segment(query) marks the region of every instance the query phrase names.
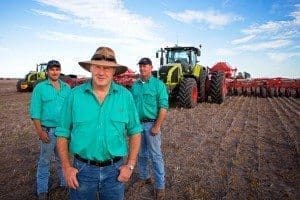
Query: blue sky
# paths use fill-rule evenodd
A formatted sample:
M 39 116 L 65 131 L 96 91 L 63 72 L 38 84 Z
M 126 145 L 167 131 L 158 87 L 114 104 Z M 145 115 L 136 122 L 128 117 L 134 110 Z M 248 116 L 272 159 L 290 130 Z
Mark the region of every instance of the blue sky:
M 61 62 L 63 73 L 68 74 L 90 75 L 78 65 L 78 61 L 89 60 L 98 46 L 108 46 L 113 48 L 117 55 L 117 61 L 136 71 L 139 69 L 136 64 L 141 57 L 150 57 L 153 61 L 155 70 L 159 67 L 159 60 L 155 58 L 155 53 L 159 48 L 176 44 L 194 46 L 202 45 L 202 54 L 200 58 L 200 65 L 211 66 L 219 61 L 225 61 L 242 72 L 247 71 L 254 77 L 279 77 L 300 78 L 300 2 L 296 0 L 192 0 L 151 0 L 147 1 L 131 0 L 48 0 L 21 1 L 17 0 L 2 0 L 0 4 L 0 22 L 1 26 L 0 37 L 0 77 L 23 77 L 28 71 L 34 70 L 36 63 L 45 62 L 55 58 Z

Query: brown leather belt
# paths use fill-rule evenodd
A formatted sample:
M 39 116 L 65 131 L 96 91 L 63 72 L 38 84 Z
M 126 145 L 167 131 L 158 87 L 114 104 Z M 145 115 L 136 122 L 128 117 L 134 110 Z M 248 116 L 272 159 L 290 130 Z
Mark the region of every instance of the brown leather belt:
M 115 157 L 112 159 L 111 159 L 104 161 L 99 161 L 89 160 L 81 157 L 77 154 L 75 154 L 74 157 L 80 161 L 88 164 L 91 165 L 99 167 L 103 167 L 111 165 L 117 162 L 123 158 L 121 157 Z

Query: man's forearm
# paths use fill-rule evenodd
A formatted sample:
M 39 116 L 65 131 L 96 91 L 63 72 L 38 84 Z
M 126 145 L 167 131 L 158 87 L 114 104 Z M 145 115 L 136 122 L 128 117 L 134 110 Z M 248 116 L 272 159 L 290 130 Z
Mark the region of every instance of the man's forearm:
M 42 127 L 39 119 L 33 119 L 33 123 L 37 134 L 40 135 L 43 130 L 42 131 Z
M 159 127 L 159 129 L 166 118 L 167 116 L 167 109 L 163 108 L 162 107 L 159 111 L 159 113 L 156 121 L 155 122 L 155 126 Z
M 141 135 L 140 134 L 136 134 L 132 136 L 130 136 L 129 141 L 129 154 L 127 159 L 127 163 L 125 164 L 129 165 L 133 165 L 134 166 L 136 162 L 138 153 L 140 148 L 141 139 Z
M 71 166 L 69 158 L 68 144 L 68 140 L 67 139 L 62 137 L 58 137 L 57 140 L 57 150 L 62 164 L 62 168 L 65 169 Z

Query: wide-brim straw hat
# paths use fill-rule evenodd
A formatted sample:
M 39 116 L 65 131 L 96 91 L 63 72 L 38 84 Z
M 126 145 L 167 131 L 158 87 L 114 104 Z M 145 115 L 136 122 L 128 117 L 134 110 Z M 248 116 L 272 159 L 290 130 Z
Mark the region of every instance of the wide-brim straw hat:
M 115 75 L 118 75 L 123 73 L 129 69 L 125 66 L 117 63 L 114 51 L 111 48 L 107 47 L 99 47 L 96 51 L 92 57 L 90 61 L 85 61 L 79 62 L 79 65 L 83 68 L 88 71 L 90 71 L 90 66 L 93 65 L 104 66 L 115 67 L 116 69 Z

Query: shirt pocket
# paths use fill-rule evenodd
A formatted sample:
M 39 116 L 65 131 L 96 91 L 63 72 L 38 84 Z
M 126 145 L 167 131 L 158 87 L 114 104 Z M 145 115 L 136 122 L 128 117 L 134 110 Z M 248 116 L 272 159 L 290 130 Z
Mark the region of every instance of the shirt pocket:
M 144 101 L 145 104 L 152 107 L 153 105 L 155 108 L 156 104 L 156 96 L 154 92 L 147 92 L 147 91 L 143 93 L 143 97 Z
M 42 102 L 42 107 L 43 111 L 42 112 L 43 120 L 55 120 L 56 116 L 57 118 L 57 113 L 56 108 L 57 110 L 55 103 L 55 98 L 51 93 L 49 94 L 44 94 L 41 96 Z
M 126 132 L 125 131 L 126 125 L 126 124 L 128 121 L 128 117 L 123 113 L 121 114 L 114 114 L 110 116 L 111 125 L 113 125 L 109 128 L 113 129 L 111 130 L 117 134 Z
M 108 134 L 107 137 L 107 144 L 109 152 L 113 155 L 123 155 L 126 150 L 126 125 L 128 121 L 128 117 L 125 116 L 125 114 L 115 114 L 111 116 L 110 117 L 110 124 L 108 124 L 108 130 L 106 134 Z
M 85 135 L 89 131 L 94 129 L 96 124 L 97 120 L 96 112 L 92 112 L 88 109 L 82 109 L 78 110 L 75 110 L 73 113 L 73 121 L 74 129 L 75 131 Z

